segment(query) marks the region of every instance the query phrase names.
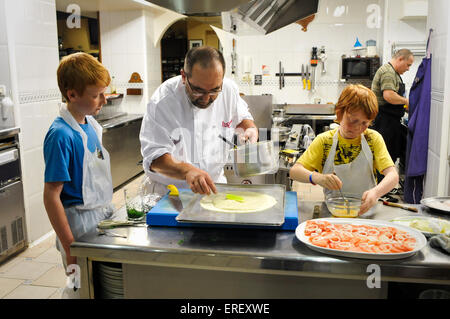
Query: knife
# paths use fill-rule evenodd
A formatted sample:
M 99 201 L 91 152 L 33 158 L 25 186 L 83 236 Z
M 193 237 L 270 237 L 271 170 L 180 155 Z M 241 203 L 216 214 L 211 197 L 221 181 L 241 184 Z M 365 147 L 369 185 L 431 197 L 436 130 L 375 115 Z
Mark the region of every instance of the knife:
M 168 185 L 167 187 L 170 191 L 168 196 L 169 200 L 172 205 L 178 212 L 182 212 L 183 208 L 183 206 L 180 198 L 179 197 L 179 192 L 175 185 L 170 184 L 172 185 Z
M 181 201 L 178 195 L 169 195 L 169 200 L 174 208 L 179 212 L 182 212 L 183 208 L 182 202 Z
M 307 90 L 311 90 L 311 83 L 309 71 L 309 65 L 306 65 L 306 76 L 307 86 Z
M 301 72 L 302 76 L 303 88 L 304 90 L 306 87 L 306 78 L 305 73 L 304 66 L 302 63 Z

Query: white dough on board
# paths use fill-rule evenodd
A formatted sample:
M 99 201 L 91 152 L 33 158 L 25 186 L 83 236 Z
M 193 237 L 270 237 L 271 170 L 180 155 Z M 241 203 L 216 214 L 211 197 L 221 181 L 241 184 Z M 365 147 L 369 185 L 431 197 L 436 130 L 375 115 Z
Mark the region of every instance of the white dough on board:
M 252 213 L 266 210 L 274 206 L 277 202 L 275 198 L 269 195 L 254 192 L 242 191 L 234 191 L 232 192 L 224 192 L 202 197 L 200 203 L 201 207 L 207 210 L 228 213 Z M 226 194 L 230 194 L 242 197 L 243 201 L 242 202 L 226 198 Z

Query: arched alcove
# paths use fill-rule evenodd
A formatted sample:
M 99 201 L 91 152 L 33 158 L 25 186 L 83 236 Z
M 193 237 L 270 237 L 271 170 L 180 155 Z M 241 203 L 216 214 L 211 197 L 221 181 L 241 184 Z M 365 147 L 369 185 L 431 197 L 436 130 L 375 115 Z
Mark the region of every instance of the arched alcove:
M 211 26 L 218 28 L 222 27 L 221 16 L 188 16 L 187 18 L 176 21 L 171 25 L 162 36 L 160 41 L 161 51 L 161 76 L 162 82 L 172 77 L 179 75 L 184 63 L 184 58 L 188 50 L 192 47 L 206 45 L 214 47 L 222 51 L 222 46 L 218 37 L 215 31 Z

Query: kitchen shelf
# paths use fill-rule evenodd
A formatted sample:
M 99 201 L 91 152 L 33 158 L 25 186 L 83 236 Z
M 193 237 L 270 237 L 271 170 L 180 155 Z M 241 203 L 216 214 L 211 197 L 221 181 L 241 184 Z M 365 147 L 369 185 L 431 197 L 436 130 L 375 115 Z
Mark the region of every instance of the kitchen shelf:
M 120 94 L 118 93 L 116 94 L 105 94 L 105 98 L 109 101 L 109 100 L 113 100 L 123 98 L 124 94 L 120 93 Z

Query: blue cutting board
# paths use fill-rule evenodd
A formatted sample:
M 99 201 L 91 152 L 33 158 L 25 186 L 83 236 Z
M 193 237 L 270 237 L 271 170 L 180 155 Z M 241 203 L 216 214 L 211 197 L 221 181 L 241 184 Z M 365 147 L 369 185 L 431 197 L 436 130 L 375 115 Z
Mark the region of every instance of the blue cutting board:
M 146 223 L 150 226 L 166 226 L 189 227 L 211 227 L 242 228 L 257 228 L 272 229 L 291 230 L 295 230 L 298 225 L 298 216 L 297 193 L 290 191 L 285 193 L 285 221 L 283 225 L 279 226 L 266 226 L 244 225 L 219 224 L 185 223 L 180 223 L 175 219 L 179 212 L 174 209 L 169 200 L 167 194 L 158 201 L 157 205 L 152 208 L 146 216 Z M 194 195 L 194 193 L 189 189 L 179 189 L 180 198 L 185 208 Z

